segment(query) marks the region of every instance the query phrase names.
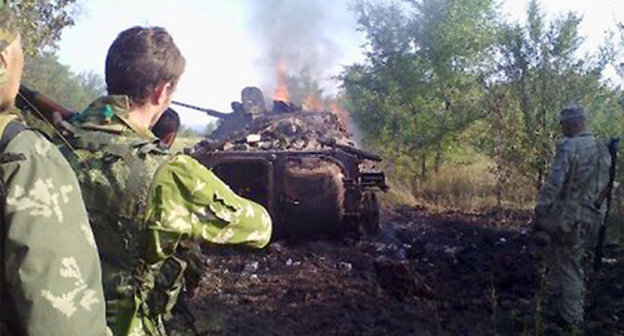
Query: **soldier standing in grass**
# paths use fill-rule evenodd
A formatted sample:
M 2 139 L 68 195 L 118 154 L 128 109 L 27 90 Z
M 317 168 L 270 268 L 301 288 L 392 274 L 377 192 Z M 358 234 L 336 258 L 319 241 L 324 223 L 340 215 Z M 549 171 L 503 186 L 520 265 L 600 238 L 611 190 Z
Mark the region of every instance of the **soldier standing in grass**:
M 583 321 L 584 289 L 584 275 L 583 266 L 589 261 L 592 250 L 596 245 L 597 235 L 606 210 L 605 201 L 596 207 L 595 203 L 608 185 L 611 158 L 605 145 L 586 129 L 584 110 L 578 106 L 573 106 L 563 110 L 560 115 L 560 123 L 564 137 L 557 145 L 556 154 L 546 182 L 540 190 L 535 210 L 536 222 L 536 229 L 547 233 L 551 241 L 549 261 L 548 284 L 557 315 L 556 322 L 564 333 L 573 335 L 578 333 L 580 325 Z
M 5 1 L 0 1 L 0 198 L 2 204 L 2 216 L 0 220 L 0 336 L 43 335 L 93 335 L 102 336 L 110 334 L 106 327 L 100 265 L 95 242 L 88 220 L 78 183 L 72 170 L 57 148 L 37 132 L 26 128 L 20 111 L 14 107 L 23 68 L 23 57 L 20 35 L 17 30 L 14 19 Z
M 169 105 L 185 65 L 185 61 L 170 35 L 161 27 L 134 27 L 120 33 L 107 52 L 105 75 L 109 96 L 98 99 L 73 119 L 71 124 L 64 122 L 71 148 L 66 145 L 64 152 L 77 173 L 97 241 L 100 245 L 108 321 L 114 335 L 165 335 L 164 320 L 169 317 L 183 286 L 182 280 L 187 262 L 176 255 L 181 242 L 192 240 L 213 244 L 233 244 L 259 248 L 265 246 L 271 238 L 272 224 L 268 213 L 262 206 L 238 196 L 206 167 L 187 155 L 170 155 L 150 130 Z

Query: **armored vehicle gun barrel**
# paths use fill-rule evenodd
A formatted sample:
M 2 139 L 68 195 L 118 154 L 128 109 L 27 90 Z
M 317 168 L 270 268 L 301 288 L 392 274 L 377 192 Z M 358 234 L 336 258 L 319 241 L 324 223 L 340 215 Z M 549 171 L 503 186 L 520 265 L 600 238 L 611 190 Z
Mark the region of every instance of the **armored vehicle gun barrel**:
M 193 105 L 180 102 L 176 101 L 172 101 L 172 105 L 173 104 L 191 109 L 203 112 L 210 116 L 222 119 L 224 119 L 232 116 L 232 114 L 230 113 L 226 113 L 218 111 L 211 109 L 204 108 Z

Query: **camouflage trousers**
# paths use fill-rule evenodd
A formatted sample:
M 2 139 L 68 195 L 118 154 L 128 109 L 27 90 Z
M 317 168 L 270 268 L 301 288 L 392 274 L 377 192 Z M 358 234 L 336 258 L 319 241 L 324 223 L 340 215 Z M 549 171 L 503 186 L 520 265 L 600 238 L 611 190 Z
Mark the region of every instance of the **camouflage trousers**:
M 563 237 L 553 237 L 553 242 L 548 260 L 548 266 L 547 284 L 551 297 L 551 302 L 556 314 L 565 322 L 578 325 L 583 321 L 584 312 L 585 282 L 588 275 L 585 271 L 593 260 L 593 253 L 596 245 L 599 223 L 581 223 L 577 224 L 571 232 Z

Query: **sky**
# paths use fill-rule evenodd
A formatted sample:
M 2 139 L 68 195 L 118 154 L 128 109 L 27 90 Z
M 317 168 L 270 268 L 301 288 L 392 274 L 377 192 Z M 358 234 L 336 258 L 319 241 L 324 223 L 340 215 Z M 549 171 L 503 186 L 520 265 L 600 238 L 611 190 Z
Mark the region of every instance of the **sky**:
M 336 92 L 338 84 L 332 77 L 338 75 L 343 66 L 363 61 L 362 46 L 365 41 L 363 34 L 357 31 L 356 19 L 349 9 L 350 0 L 107 0 L 79 1 L 80 7 L 75 16 L 76 24 L 64 30 L 59 43 L 59 59 L 76 73 L 88 71 L 103 75 L 107 49 L 120 31 L 135 25 L 163 26 L 169 31 L 187 61 L 186 70 L 179 84 L 175 100 L 226 112 L 230 111 L 230 102 L 240 100 L 240 89 L 251 85 L 270 90 L 274 87 L 276 64 L 284 59 L 278 60 L 277 53 L 296 69 L 306 63 L 314 76 L 320 80 L 326 93 Z M 573 10 L 582 15 L 581 34 L 586 37 L 585 50 L 596 48 L 604 38 L 606 30 L 615 30 L 616 22 L 624 22 L 624 0 L 541 0 L 540 4 L 550 19 Z M 528 0 L 502 0 L 501 9 L 510 21 L 523 22 Z M 185 125 L 198 129 L 215 120 L 200 113 L 176 107 Z

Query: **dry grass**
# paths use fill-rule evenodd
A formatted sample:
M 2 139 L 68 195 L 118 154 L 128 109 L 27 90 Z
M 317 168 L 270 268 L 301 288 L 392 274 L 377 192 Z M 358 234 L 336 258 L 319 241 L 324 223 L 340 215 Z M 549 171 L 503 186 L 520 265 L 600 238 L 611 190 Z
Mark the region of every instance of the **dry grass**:
M 468 212 L 478 212 L 499 207 L 496 195 L 496 176 L 492 173 L 494 165 L 493 161 L 473 153 L 469 160 L 449 162 L 441 167 L 438 173 L 432 173 L 425 179 L 406 176 L 398 176 L 396 167 L 389 167 L 388 182 L 391 188 L 389 192 L 380 197 L 382 205 L 391 207 L 402 206 L 421 206 L 433 211 L 458 210 Z M 531 183 L 524 181 L 508 181 L 504 186 L 502 208 L 507 209 L 532 209 L 536 191 Z
M 171 148 L 171 152 L 174 153 L 181 152 L 184 148 L 189 147 L 191 147 L 203 139 L 200 137 L 185 137 L 177 136 Z

